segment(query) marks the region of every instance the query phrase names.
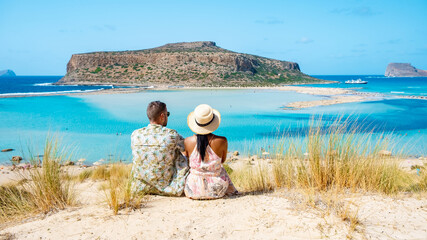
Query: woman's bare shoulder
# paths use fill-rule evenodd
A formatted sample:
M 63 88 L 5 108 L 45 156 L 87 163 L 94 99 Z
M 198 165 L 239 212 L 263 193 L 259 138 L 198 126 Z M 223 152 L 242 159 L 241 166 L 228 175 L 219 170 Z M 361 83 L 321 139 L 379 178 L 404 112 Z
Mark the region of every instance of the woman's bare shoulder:
M 191 143 L 196 142 L 197 139 L 195 135 L 191 136 L 190 136 L 186 138 L 185 139 L 185 143 Z
M 223 136 L 221 136 L 215 135 L 214 140 L 214 141 L 223 142 L 227 142 L 227 138 Z

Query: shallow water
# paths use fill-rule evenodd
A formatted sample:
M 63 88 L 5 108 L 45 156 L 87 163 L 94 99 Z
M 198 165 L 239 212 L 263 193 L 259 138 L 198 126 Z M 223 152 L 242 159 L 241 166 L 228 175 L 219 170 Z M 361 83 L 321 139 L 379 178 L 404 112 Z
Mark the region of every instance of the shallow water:
M 63 144 L 69 147 L 75 158 L 87 158 L 90 163 L 102 158 L 116 160 L 120 159 L 129 160 L 131 155 L 130 148 L 130 135 L 132 131 L 148 124 L 145 110 L 148 103 L 154 100 L 160 100 L 166 103 L 171 114 L 168 127 L 175 129 L 185 137 L 192 135 L 186 124 L 186 116 L 198 104 L 207 103 L 220 111 L 222 116 L 221 125 L 215 134 L 227 136 L 229 142 L 229 150 L 237 150 L 243 152 L 256 152 L 273 144 L 276 136 L 286 130 L 289 135 L 300 135 L 305 132 L 313 115 L 321 115 L 324 122 L 331 122 L 338 116 L 353 116 L 355 122 L 362 122 L 371 129 L 375 126 L 375 132 L 392 132 L 404 142 L 411 143 L 410 153 L 418 155 L 426 155 L 427 129 L 427 101 L 394 99 L 360 103 L 350 103 L 299 110 L 285 110 L 281 108 L 289 102 L 320 99 L 325 97 L 273 90 L 198 90 L 148 91 L 130 94 L 66 96 L 11 98 L 0 99 L 0 149 L 13 148 L 17 151 L 6 153 L 0 153 L 0 162 L 6 162 L 14 155 L 29 156 L 28 148 L 32 149 L 30 154 L 35 155 L 42 154 L 42 148 L 48 132 L 61 138 Z

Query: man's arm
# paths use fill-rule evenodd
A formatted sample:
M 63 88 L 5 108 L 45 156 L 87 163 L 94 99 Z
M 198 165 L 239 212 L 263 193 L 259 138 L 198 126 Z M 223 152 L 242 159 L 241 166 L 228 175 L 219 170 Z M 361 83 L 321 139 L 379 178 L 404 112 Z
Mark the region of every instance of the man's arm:
M 185 148 L 184 141 L 185 140 L 180 134 L 176 133 L 176 147 L 181 153 L 185 152 Z

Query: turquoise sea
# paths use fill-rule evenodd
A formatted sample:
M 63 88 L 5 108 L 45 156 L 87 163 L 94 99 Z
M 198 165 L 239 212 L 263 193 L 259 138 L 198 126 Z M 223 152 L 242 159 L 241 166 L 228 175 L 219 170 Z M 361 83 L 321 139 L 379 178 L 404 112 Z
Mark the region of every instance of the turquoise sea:
M 319 87 L 350 88 L 362 92 L 374 92 L 386 95 L 387 96 L 396 95 L 409 96 L 407 95 L 418 96 L 427 96 L 427 77 L 387 77 L 379 75 L 345 75 L 325 76 L 319 75 L 314 77 L 321 79 L 337 81 L 339 83 L 329 84 L 327 85 L 323 84 L 308 85 L 310 86 Z M 369 83 L 367 84 L 345 84 L 345 80 L 356 80 L 360 79 Z
M 276 136 L 286 130 L 292 135 L 304 134 L 312 117 L 321 115 L 324 122 L 330 123 L 338 116 L 352 116 L 353 122 L 361 122 L 370 127 L 365 130 L 370 131 L 375 126 L 374 132 L 392 132 L 404 144 L 408 144 L 407 152 L 414 155 L 427 155 L 427 100 L 398 99 L 388 95 L 376 101 L 343 104 L 296 110 L 283 110 L 283 106 L 290 102 L 321 99 L 328 98 L 324 96 L 317 96 L 274 90 L 243 90 L 194 90 L 146 91 L 132 94 L 56 96 L 13 98 L 0 98 L 0 149 L 12 148 L 16 151 L 0 153 L 0 163 L 7 163 L 12 156 L 20 155 L 25 157 L 42 154 L 43 145 L 48 134 L 60 137 L 62 145 L 67 146 L 74 159 L 86 158 L 89 163 L 100 159 L 123 160 L 129 161 L 131 156 L 130 145 L 130 135 L 133 130 L 146 126 L 148 121 L 144 112 L 149 101 L 160 100 L 166 103 L 171 114 L 168 127 L 176 129 L 184 138 L 192 134 L 186 124 L 186 117 L 198 104 L 207 103 L 220 111 L 222 115 L 222 122 L 215 134 L 227 136 L 229 143 L 229 150 L 244 152 L 255 152 L 272 145 Z M 408 89 L 408 79 L 388 78 L 377 76 L 321 76 L 321 78 L 330 80 L 368 78 L 369 83 L 360 91 L 369 91 L 383 93 L 405 89 L 406 94 L 426 96 L 427 90 L 427 78 L 412 78 Z M 384 79 L 394 80 L 395 88 L 390 84 L 383 86 Z M 49 78 L 41 80 L 38 75 L 37 81 L 47 83 L 53 79 Z M 335 84 L 342 88 L 346 84 Z M 322 85 L 322 87 L 333 87 L 333 85 Z M 7 81 L 4 85 L 13 83 Z M 31 88 L 31 92 L 37 91 Z

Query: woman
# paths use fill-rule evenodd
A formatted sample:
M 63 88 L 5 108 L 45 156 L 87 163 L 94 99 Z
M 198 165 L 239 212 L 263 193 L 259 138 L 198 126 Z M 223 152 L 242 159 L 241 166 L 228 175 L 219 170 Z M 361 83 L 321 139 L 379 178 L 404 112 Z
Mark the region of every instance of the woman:
M 216 110 L 205 104 L 201 104 L 195 108 L 195 110 L 188 115 L 187 123 L 191 130 L 196 134 L 185 139 L 185 155 L 189 157 L 190 173 L 187 178 L 184 190 L 186 196 L 192 199 L 214 199 L 223 197 L 226 193 L 228 195 L 237 194 L 237 190 L 232 183 L 222 164 L 226 160 L 228 144 L 226 138 L 212 134 L 219 126 L 221 119 L 220 113 Z

